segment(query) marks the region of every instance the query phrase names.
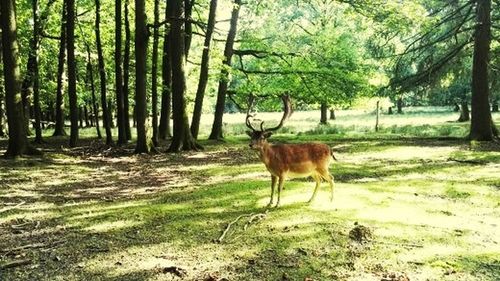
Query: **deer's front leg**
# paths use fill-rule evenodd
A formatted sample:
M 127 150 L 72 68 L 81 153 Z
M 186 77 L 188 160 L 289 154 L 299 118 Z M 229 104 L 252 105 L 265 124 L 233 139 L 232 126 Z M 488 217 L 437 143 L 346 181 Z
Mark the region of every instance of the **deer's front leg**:
M 275 188 L 276 182 L 278 177 L 273 175 L 271 175 L 271 196 L 270 201 L 267 206 L 267 207 L 271 207 L 273 203 L 274 195 Z
M 278 187 L 278 195 L 277 195 L 278 197 L 276 205 L 276 207 L 279 207 L 280 205 L 280 198 L 281 192 L 283 188 L 284 180 L 284 176 L 280 176 L 279 178 Z

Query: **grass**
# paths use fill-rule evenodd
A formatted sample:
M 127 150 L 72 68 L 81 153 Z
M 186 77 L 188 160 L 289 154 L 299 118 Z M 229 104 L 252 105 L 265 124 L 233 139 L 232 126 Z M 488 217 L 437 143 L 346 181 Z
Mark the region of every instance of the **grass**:
M 405 276 L 412 280 L 497 280 L 500 275 L 500 193 L 500 151 L 497 145 L 470 143 L 445 133 L 457 123 L 445 122 L 454 117 L 453 113 L 440 112 L 409 112 L 405 116 L 383 117 L 388 127 L 395 122 L 402 131 L 383 130 L 377 133 L 356 127 L 348 123 L 371 118 L 369 114 L 363 115 L 337 113 L 338 121 L 347 124 L 336 133 L 316 131 L 316 119 L 302 113 L 296 113 L 284 133 L 272 137 L 277 141 L 297 142 L 322 141 L 332 146 L 338 159 L 330 168 L 336 180 L 335 199 L 330 203 L 326 183 L 312 204 L 306 204 L 315 184 L 310 180 L 300 179 L 286 182 L 281 208 L 267 211 L 264 207 L 269 199 L 269 175 L 255 154 L 247 148 L 248 139 L 242 135 L 228 138 L 224 144 L 204 141 L 205 151 L 179 154 L 132 155 L 133 145 L 108 150 L 100 142 L 90 138 L 92 132 L 85 130 L 81 148 L 67 149 L 65 138 L 50 139 L 43 147 L 45 157 L 0 161 L 0 267 L 13 260 L 30 260 L 28 265 L 0 270 L 0 280 L 224 280 L 353 280 L 378 280 L 393 275 L 392 281 Z M 216 243 L 228 223 L 243 215 L 265 214 L 264 218 L 247 225 L 248 218 L 243 218 L 233 225 L 223 243 Z M 350 238 L 349 233 L 358 224 L 371 230 L 371 239 L 360 243 Z M 421 134 L 419 126 L 428 126 L 431 135 Z M 0 148 L 5 150 L 5 141 L 1 141 Z M 229 116 L 228 129 L 233 126 Z M 162 152 L 168 143 L 162 143 Z M 418 123 L 425 119 L 429 124 Z

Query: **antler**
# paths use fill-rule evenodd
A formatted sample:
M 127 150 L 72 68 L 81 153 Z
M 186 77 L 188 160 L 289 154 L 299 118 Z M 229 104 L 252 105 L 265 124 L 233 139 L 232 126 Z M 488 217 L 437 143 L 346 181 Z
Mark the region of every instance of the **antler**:
M 289 95 L 287 94 L 285 94 L 281 96 L 283 103 L 284 107 L 284 111 L 283 116 L 280 122 L 276 127 L 265 129 L 263 127 L 263 121 L 260 126 L 262 131 L 275 131 L 281 128 L 284 124 L 287 119 L 291 116 L 292 112 L 292 107 Z
M 254 132 L 257 131 L 252 125 L 250 119 L 251 118 L 253 118 L 253 115 L 250 113 L 252 109 L 255 99 L 256 98 L 252 95 L 250 95 L 248 99 L 248 106 L 246 118 L 246 126 Z

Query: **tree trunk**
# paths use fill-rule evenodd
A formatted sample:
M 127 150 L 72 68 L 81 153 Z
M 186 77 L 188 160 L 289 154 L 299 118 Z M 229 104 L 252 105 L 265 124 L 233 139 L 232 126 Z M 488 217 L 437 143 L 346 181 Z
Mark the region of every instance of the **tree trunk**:
M 241 0 L 234 0 L 234 4 L 233 7 L 228 35 L 225 46 L 223 64 L 220 77 L 214 119 L 211 132 L 209 139 L 216 140 L 223 138 L 222 125 L 225 103 L 226 94 L 228 86 L 228 73 L 227 68 L 231 67 L 231 60 L 232 58 L 234 41 L 236 36 L 239 13 L 241 4 Z
M 321 106 L 320 112 L 321 112 L 320 124 L 327 124 L 327 119 L 328 105 L 326 103 L 322 103 Z
M 330 120 L 336 120 L 335 110 L 334 109 L 330 109 Z
M 106 74 L 104 62 L 103 53 L 100 34 L 100 0 L 95 0 L 96 11 L 95 26 L 96 40 L 96 44 L 98 56 L 98 63 L 100 80 L 101 103 L 103 122 L 103 126 L 106 132 L 106 145 L 112 145 L 111 119 L 109 114 L 106 90 Z
M 68 92 L 70 107 L 70 116 L 71 124 L 70 139 L 69 146 L 74 148 L 77 144 L 79 130 L 78 125 L 78 107 L 77 103 L 76 82 L 76 69 L 75 46 L 75 38 L 74 34 L 76 14 L 75 13 L 75 0 L 67 0 L 67 22 L 66 26 L 67 44 L 68 75 Z
M 131 140 L 130 114 L 129 113 L 129 88 L 130 66 L 130 47 L 131 35 L 129 19 L 129 0 L 125 0 L 125 13 L 124 17 L 125 31 L 125 45 L 123 65 L 123 88 L 124 110 L 124 117 L 125 131 L 127 140 Z
M 32 0 L 33 26 L 33 36 L 30 43 L 30 54 L 29 56 L 32 61 L 32 68 L 28 70 L 27 76 L 32 77 L 29 79 L 32 83 L 32 87 L 34 102 L 34 114 L 35 120 L 34 124 L 35 132 L 35 143 L 43 143 L 42 137 L 41 120 L 40 97 L 39 90 L 39 71 L 38 54 L 40 39 L 39 41 L 40 33 L 40 28 L 39 9 L 38 0 Z
M 172 103 L 174 127 L 172 142 L 168 150 L 170 152 L 177 152 L 181 150 L 195 150 L 202 147 L 196 144 L 195 140 L 192 136 L 189 127 L 188 117 L 186 111 L 186 103 L 185 98 L 186 88 L 185 65 L 185 42 L 184 21 L 178 20 L 182 18 L 183 10 L 182 0 L 168 0 L 169 19 L 171 19 L 171 29 L 172 33 L 170 45 L 171 55 L 172 77 Z
M 83 107 L 84 113 L 85 128 L 86 126 L 87 128 L 91 126 L 90 122 L 88 108 L 86 103 Z
M 380 101 L 377 101 L 376 104 L 376 117 L 375 132 L 378 132 L 379 128 L 379 126 L 380 106 L 379 108 Z
M 4 109 L 3 105 L 5 97 L 3 83 L 0 83 L 0 137 L 5 137 L 4 124 Z M 3 58 L 2 52 L 3 46 L 2 48 L 1 28 L 0 29 L 0 65 L 2 65 L 2 56 Z M 2 79 L 3 75 L 3 68 L 0 68 L 0 79 Z M 0 14 L 0 19 L 1 17 L 1 12 Z M 1 26 L 1 22 L 0 21 L 0 26 Z
M 95 87 L 94 78 L 93 67 L 92 65 L 90 48 L 87 44 L 87 69 L 88 81 L 91 91 L 92 102 L 93 116 L 93 120 L 95 124 L 98 139 L 101 139 L 102 137 L 100 130 L 98 108 L 95 91 Z
M 137 126 L 137 141 L 135 151 L 135 153 L 148 153 L 149 149 L 146 137 L 146 109 L 147 105 L 146 96 L 146 85 L 147 63 L 147 50 L 148 32 L 146 24 L 147 20 L 145 8 L 145 0 L 135 0 L 135 47 L 136 69 L 136 80 L 135 103 L 135 110 Z
M 0 2 L 0 19 L 2 32 L 3 54 L 4 81 L 5 87 L 6 103 L 7 117 L 9 133 L 9 138 L 7 150 L 5 155 L 8 157 L 14 157 L 26 154 L 31 154 L 39 152 L 30 146 L 28 142 L 24 116 L 20 85 L 19 52 L 17 38 L 17 33 L 15 9 L 15 0 L 4 0 Z
M 64 87 L 64 79 L 66 47 L 66 26 L 67 18 L 66 5 L 66 1 L 64 1 L 62 14 L 60 34 L 59 50 L 58 61 L 57 79 L 56 102 L 56 113 L 55 128 L 53 136 L 65 136 L 66 132 L 64 128 L 65 123 L 64 104 L 64 99 L 63 95 Z
M 80 106 L 78 110 L 79 127 L 79 128 L 83 128 L 84 127 L 83 122 L 84 124 L 84 110 L 82 106 Z
M 158 133 L 159 135 L 158 126 L 158 90 L 157 86 L 158 58 L 159 34 L 159 0 L 154 0 L 154 20 L 153 43 L 152 63 L 151 88 L 152 86 L 151 96 L 152 106 L 151 104 L 152 112 L 152 143 L 154 147 L 158 147 Z
M 171 39 L 171 32 L 170 28 L 165 28 L 163 47 L 162 62 L 162 91 L 161 112 L 159 128 L 159 137 L 164 140 L 171 137 L 170 121 L 171 109 L 171 84 L 172 74 L 170 58 L 170 49 L 169 47 Z M 166 12 L 166 17 L 168 20 L 168 5 L 165 10 Z
M 118 138 L 117 142 L 119 145 L 127 143 L 127 139 L 125 127 L 124 107 L 123 86 L 122 58 L 122 15 L 121 17 L 122 1 L 120 0 L 115 0 L 115 66 L 115 84 L 116 98 L 117 116 Z
M 185 31 L 184 29 L 185 37 L 185 59 L 187 60 L 188 56 L 189 58 L 189 53 L 191 44 L 192 36 L 192 17 L 191 19 L 192 13 L 192 9 L 195 2 L 195 0 L 184 0 L 184 4 L 185 24 Z
M 457 102 L 456 104 L 455 102 L 453 111 L 455 112 L 459 112 L 460 110 L 460 106 Z
M 458 122 L 466 122 L 470 120 L 470 117 L 468 105 L 467 100 L 466 102 L 465 100 L 461 102 L 461 111 L 460 118 L 459 116 Z
M 469 139 L 481 141 L 492 141 L 497 131 L 492 120 L 489 103 L 489 95 L 488 70 L 490 46 L 491 34 L 491 0 L 477 0 L 476 15 L 477 23 L 475 27 L 474 40 L 473 63 L 472 70 L 472 88 L 471 111 L 471 123 Z
M 397 101 L 397 112 L 398 114 L 402 114 L 403 112 L 403 101 L 401 97 L 399 97 Z
M 494 100 L 492 106 L 492 112 L 499 112 L 499 108 L 498 101 Z
M 215 23 L 217 4 L 217 0 L 211 0 L 210 5 L 209 15 L 207 25 L 203 51 L 202 56 L 200 71 L 199 81 L 197 90 L 196 94 L 194 110 L 191 125 L 191 133 L 196 140 L 198 137 L 204 97 L 205 92 L 208 80 L 209 62 L 209 58 L 210 46 Z

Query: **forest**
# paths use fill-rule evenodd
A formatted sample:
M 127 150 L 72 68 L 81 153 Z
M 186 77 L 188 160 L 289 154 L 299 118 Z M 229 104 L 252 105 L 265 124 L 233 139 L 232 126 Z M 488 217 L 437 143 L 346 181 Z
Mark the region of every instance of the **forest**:
M 394 281 L 421 280 L 497 280 L 500 275 L 500 110 L 500 0 L 193 0 L 1 0 L 0 13 L 0 280 L 371 280 Z

